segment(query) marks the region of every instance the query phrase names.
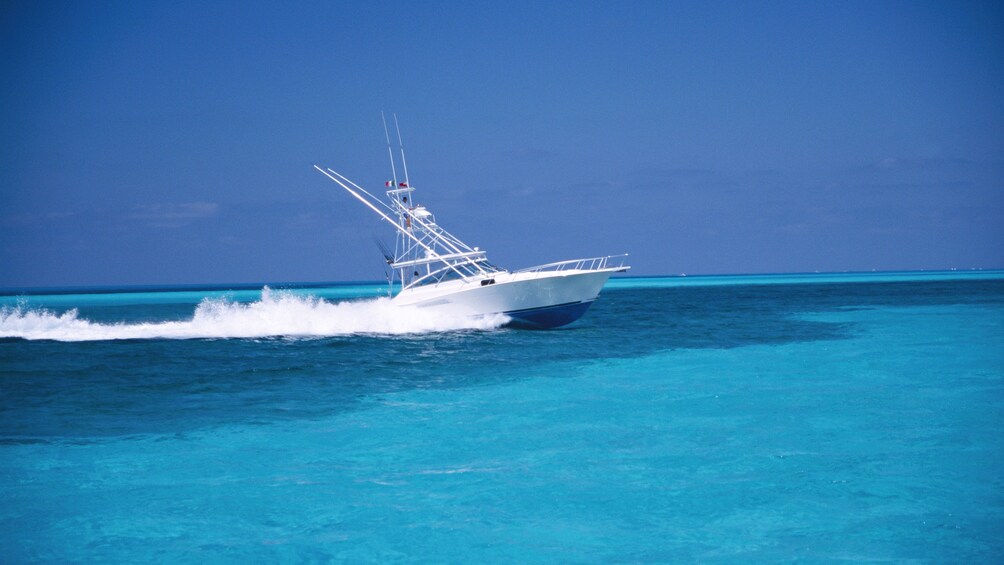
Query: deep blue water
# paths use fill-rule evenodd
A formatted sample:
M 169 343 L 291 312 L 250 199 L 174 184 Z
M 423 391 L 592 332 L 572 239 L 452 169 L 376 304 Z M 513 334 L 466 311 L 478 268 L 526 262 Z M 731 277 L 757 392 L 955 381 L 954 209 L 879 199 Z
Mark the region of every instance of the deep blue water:
M 608 562 L 836 560 L 996 562 L 1004 551 L 1004 277 L 994 274 L 650 279 L 613 280 L 584 319 L 565 329 L 544 332 L 498 328 L 436 330 L 416 321 L 388 320 L 376 286 L 315 288 L 261 300 L 260 290 L 49 294 L 0 298 L 0 332 L 25 336 L 0 338 L 0 562 L 230 562 L 265 561 Z

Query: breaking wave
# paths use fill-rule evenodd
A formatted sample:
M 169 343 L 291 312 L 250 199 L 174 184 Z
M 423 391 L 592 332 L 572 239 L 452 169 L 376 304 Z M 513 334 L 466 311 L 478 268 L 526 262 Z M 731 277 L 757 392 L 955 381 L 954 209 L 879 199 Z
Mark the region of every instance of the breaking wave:
M 318 298 L 297 296 L 265 287 L 259 301 L 244 303 L 223 299 L 204 299 L 197 305 L 192 318 L 187 320 L 137 323 L 98 323 L 79 318 L 76 308 L 60 314 L 44 309 L 34 309 L 24 305 L 0 308 L 0 338 L 21 338 L 31 340 L 90 341 L 132 339 L 182 339 L 290 337 L 320 337 L 356 334 L 376 334 L 395 335 L 471 329 L 495 329 L 510 320 L 502 314 L 479 317 L 462 317 L 448 316 L 423 309 L 396 306 L 387 298 L 331 303 Z

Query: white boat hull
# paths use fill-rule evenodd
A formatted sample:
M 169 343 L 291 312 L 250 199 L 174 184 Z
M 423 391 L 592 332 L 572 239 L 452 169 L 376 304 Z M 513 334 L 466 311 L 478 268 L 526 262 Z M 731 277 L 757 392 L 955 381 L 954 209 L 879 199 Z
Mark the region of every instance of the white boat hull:
M 537 328 L 551 328 L 566 325 L 578 319 L 598 296 L 601 289 L 610 276 L 621 269 L 604 269 L 600 270 L 574 270 L 504 273 L 494 274 L 492 283 L 482 284 L 486 279 L 470 281 L 459 280 L 406 289 L 394 298 L 396 305 L 433 308 L 438 312 L 459 316 L 479 316 L 502 314 L 510 317 L 513 325 Z

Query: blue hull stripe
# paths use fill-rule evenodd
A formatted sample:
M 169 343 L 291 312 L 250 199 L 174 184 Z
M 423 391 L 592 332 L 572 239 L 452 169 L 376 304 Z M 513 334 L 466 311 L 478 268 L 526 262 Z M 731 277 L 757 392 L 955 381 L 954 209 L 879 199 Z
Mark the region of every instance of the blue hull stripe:
M 537 329 L 548 329 L 563 326 L 573 322 L 582 316 L 593 302 L 591 301 L 581 301 L 551 306 L 506 312 L 504 313 L 513 320 L 507 325 L 514 327 Z

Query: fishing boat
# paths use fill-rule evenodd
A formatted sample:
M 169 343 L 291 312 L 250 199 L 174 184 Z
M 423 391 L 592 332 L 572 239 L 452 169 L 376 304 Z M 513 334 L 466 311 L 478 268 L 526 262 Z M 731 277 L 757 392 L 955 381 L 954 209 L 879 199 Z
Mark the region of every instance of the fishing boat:
M 379 198 L 332 168 L 313 165 L 316 169 L 369 208 L 396 230 L 394 250 L 381 246 L 390 271 L 389 280 L 393 304 L 433 309 L 438 312 L 458 316 L 486 316 L 502 314 L 508 317 L 512 326 L 540 329 L 560 327 L 578 320 L 596 299 L 607 280 L 614 273 L 627 271 L 626 254 L 562 261 L 511 271 L 497 266 L 490 262 L 485 251 L 468 245 L 442 227 L 428 208 L 415 202 L 415 188 L 409 181 L 403 145 L 395 116 L 404 181 L 398 180 L 394 156 L 385 120 L 384 124 L 393 179 L 385 183 L 385 199 Z

